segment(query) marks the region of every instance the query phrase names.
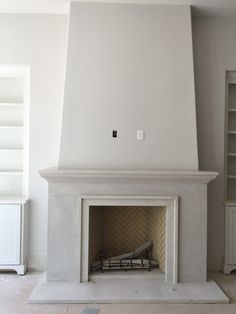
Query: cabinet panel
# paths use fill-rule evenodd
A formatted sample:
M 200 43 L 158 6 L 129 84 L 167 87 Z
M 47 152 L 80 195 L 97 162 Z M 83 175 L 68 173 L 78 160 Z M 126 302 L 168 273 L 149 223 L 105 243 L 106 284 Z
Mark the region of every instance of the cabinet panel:
M 228 207 L 227 209 L 228 233 L 228 263 L 231 264 L 236 264 L 236 207 Z
M 20 237 L 21 231 L 21 205 L 16 205 L 4 204 L 0 206 L 0 265 L 20 265 L 20 253 L 21 235 Z

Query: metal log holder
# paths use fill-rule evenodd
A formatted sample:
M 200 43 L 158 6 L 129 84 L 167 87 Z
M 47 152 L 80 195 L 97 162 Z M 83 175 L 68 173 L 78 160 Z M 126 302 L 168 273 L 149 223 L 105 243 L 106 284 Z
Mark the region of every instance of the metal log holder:
M 125 259 L 119 259 L 109 258 L 104 260 L 103 255 L 101 251 L 100 258 L 100 270 L 103 274 L 104 271 L 119 271 L 140 270 L 146 270 L 151 271 L 151 269 L 156 266 L 152 266 L 152 255 L 150 251 L 147 255 L 147 259 L 144 259 L 142 255 L 140 258 L 132 258 L 132 257 Z

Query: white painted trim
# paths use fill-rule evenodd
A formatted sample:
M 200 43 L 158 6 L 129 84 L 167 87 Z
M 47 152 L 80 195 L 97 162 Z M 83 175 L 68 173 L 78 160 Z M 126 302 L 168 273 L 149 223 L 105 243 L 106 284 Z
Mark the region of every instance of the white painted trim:
M 25 274 L 27 269 L 27 265 L 26 264 L 22 264 L 20 265 L 0 265 L 0 270 L 11 270 L 16 271 L 18 275 L 23 275 Z
M 236 270 L 236 265 L 229 265 L 225 264 L 224 266 L 223 264 L 223 273 L 226 275 L 230 275 L 233 270 Z
M 26 198 L 20 197 L 9 196 L 8 198 L 8 196 L 6 197 L 1 196 L 0 199 L 0 204 L 19 204 L 23 205 L 26 204 L 27 200 Z
M 81 253 L 82 251 L 81 258 L 81 282 L 86 282 L 88 281 L 89 269 L 89 223 L 89 207 L 90 205 L 85 203 L 82 198 L 82 222 L 81 231 L 82 229 L 81 239 Z
M 177 196 L 174 200 L 174 209 L 173 207 L 174 215 L 174 251 L 173 258 L 174 256 L 173 269 L 173 273 L 174 275 L 173 282 L 176 283 L 178 282 L 178 231 L 179 226 L 178 221 L 179 217 L 178 216 L 178 207 L 179 209 L 178 203 L 179 201 Z
M 81 282 L 82 280 L 82 253 L 83 247 L 82 243 L 83 225 L 83 214 L 82 210 L 83 206 L 82 203 L 82 199 L 80 198 L 78 202 L 78 212 L 79 210 L 78 217 L 79 221 L 78 222 L 79 227 L 80 225 L 80 230 L 78 238 L 79 254 L 78 258 L 79 262 L 79 267 L 80 269 L 78 273 L 78 282 Z
M 231 71 L 226 71 L 226 83 L 231 84 L 235 84 L 236 82 L 236 71 L 233 71 L 229 70 Z
M 23 151 L 24 157 L 23 155 L 24 161 L 23 168 L 24 172 L 23 179 L 23 196 L 27 198 L 28 198 L 29 192 L 29 178 L 28 180 L 29 174 L 29 153 L 30 137 L 29 133 L 30 129 L 30 67 L 25 65 L 24 70 L 24 80 L 25 84 L 24 97 L 24 146 Z
M 29 68 L 29 66 L 27 65 L 12 65 L 1 64 L 0 67 L 0 75 L 1 77 L 16 78 L 24 78 L 26 75 L 27 77 L 27 68 Z
M 89 206 L 157 206 L 166 207 L 166 243 L 169 242 L 166 251 L 166 268 L 165 281 L 174 284 L 178 282 L 178 196 L 137 196 L 133 195 L 125 196 L 116 196 L 86 195 L 81 197 L 82 219 L 81 250 L 82 254 L 81 259 L 81 282 L 88 282 L 89 278 L 89 271 L 88 267 L 89 261 Z
M 192 183 L 204 183 L 206 184 L 212 180 L 215 179 L 219 172 L 196 171 L 178 170 L 88 170 L 66 169 L 48 168 L 50 169 L 40 170 L 39 172 L 41 176 L 50 182 L 72 181 L 85 182 L 103 182 L 107 183 L 118 182 L 146 182 L 144 181 L 153 182 L 180 182 L 189 184 Z

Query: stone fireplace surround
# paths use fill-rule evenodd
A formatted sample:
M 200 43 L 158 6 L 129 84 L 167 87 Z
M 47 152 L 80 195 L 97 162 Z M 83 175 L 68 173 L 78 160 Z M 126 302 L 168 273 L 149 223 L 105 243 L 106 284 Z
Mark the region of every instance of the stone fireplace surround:
M 180 285 L 185 282 L 186 292 L 184 298 L 176 292 L 175 296 L 160 296 L 158 290 L 156 297 L 152 296 L 152 302 L 168 301 L 185 302 L 229 302 L 221 290 L 213 283 L 207 283 L 207 184 L 217 176 L 217 172 L 185 171 L 129 170 L 82 170 L 60 169 L 46 169 L 39 173 L 49 182 L 48 221 L 48 257 L 46 281 L 34 290 L 29 302 L 92 302 L 102 302 L 103 297 L 97 297 L 93 287 L 89 283 L 89 206 L 115 206 L 119 205 L 132 206 L 161 206 L 166 208 L 166 264 L 165 281 L 167 285 Z M 74 286 L 81 291 L 76 297 L 65 296 L 62 292 L 58 294 L 59 287 L 63 282 Z M 190 294 L 188 284 L 198 287 L 197 291 L 194 296 Z M 108 298 L 110 302 L 122 302 L 123 297 L 116 296 Z M 150 279 L 145 279 L 142 284 L 146 282 L 147 292 L 150 283 Z M 138 295 L 137 300 L 144 300 L 146 296 Z M 206 294 L 205 288 L 210 294 Z

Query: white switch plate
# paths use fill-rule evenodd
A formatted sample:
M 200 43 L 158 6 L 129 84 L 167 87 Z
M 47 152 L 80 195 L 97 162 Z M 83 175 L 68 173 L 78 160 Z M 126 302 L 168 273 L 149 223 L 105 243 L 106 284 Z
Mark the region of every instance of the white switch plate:
M 144 140 L 144 130 L 137 130 L 137 140 Z

